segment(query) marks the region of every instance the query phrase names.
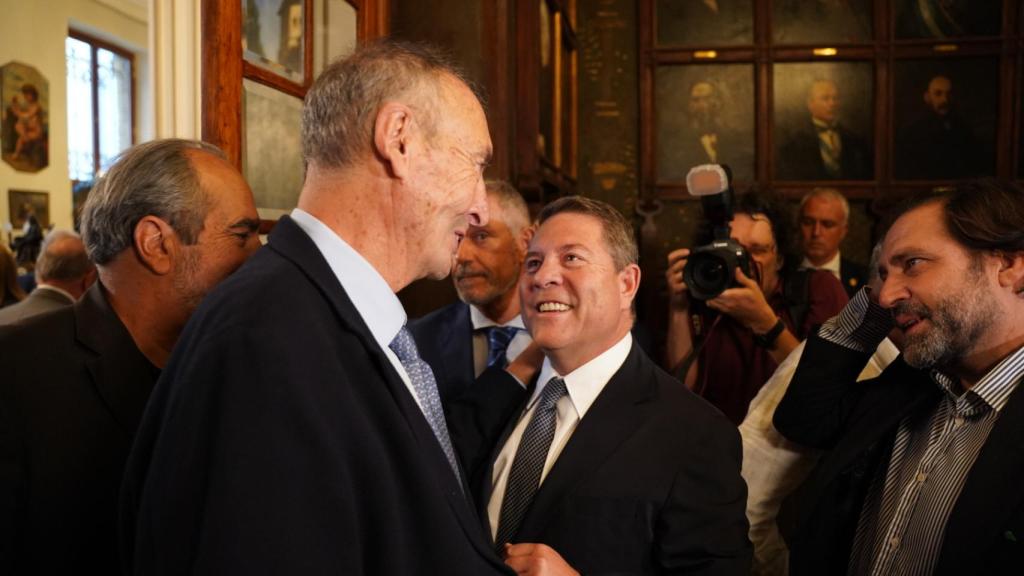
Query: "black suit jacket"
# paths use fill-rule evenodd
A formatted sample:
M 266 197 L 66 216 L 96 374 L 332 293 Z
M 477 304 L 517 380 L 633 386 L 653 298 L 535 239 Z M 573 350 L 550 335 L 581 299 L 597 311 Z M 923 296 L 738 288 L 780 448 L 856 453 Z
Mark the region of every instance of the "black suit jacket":
M 468 304 L 459 301 L 434 311 L 421 318 L 409 322 L 409 329 L 415 340 L 421 357 L 432 367 L 443 404 L 447 407 L 451 400 L 465 393 L 475 380 L 475 374 L 473 352 L 473 328 Z
M 124 544 L 138 574 L 495 574 L 507 571 L 490 547 L 465 494 L 421 411 L 312 240 L 289 218 L 280 219 L 266 246 L 206 298 L 186 327 L 147 410 L 129 463 L 123 495 L 123 533 L 136 535 Z
M 746 488 L 739 474 L 741 455 L 738 432 L 723 416 L 660 369 L 635 344 L 622 367 L 606 385 L 577 427 L 537 493 L 514 541 L 546 543 L 560 553 L 576 570 L 586 574 L 749 574 L 751 556 L 745 513 Z M 492 465 L 525 406 L 521 401 L 492 443 L 486 459 L 465 455 L 466 462 L 482 462 L 481 470 L 474 472 L 474 492 L 483 522 L 487 525 L 486 508 L 491 496 Z M 453 425 L 460 430 L 474 429 L 486 437 L 496 424 L 482 424 L 479 418 L 468 425 L 461 419 Z M 480 379 L 509 377 L 505 372 L 489 370 Z M 491 394 L 482 397 L 510 399 L 508 395 Z M 491 380 L 492 389 L 502 384 Z
M 908 415 L 933 411 L 941 393 L 926 371 L 912 369 L 899 357 L 877 378 L 856 384 L 855 379 L 871 355 L 855 352 L 814 336 L 808 339 L 806 350 L 787 392 L 776 411 L 773 423 L 791 441 L 828 451 L 804 484 L 785 502 L 779 524 L 790 550 L 791 575 L 845 574 L 859 516 L 868 486 L 877 473 L 884 474 L 899 422 Z M 949 517 L 935 575 L 990 574 L 1019 574 L 1024 563 L 1024 433 L 1024 395 L 1018 387 L 1009 400 L 972 467 Z
M 869 277 L 866 267 L 853 261 L 841 256 L 840 261 L 840 279 L 843 287 L 851 299 L 863 286 L 868 281 Z
M 813 122 L 807 120 L 805 124 L 787 137 L 779 148 L 776 163 L 776 178 L 781 179 L 811 180 L 854 179 L 873 179 L 873 164 L 870 147 L 863 138 L 841 125 L 837 127 L 841 141 L 840 165 L 841 167 L 839 176 L 830 175 L 826 170 L 821 156 L 818 134 Z
M 54 290 L 41 288 L 31 291 L 26 298 L 19 303 L 0 309 L 0 325 L 11 324 L 23 321 L 29 318 L 68 306 L 74 303 L 74 300 L 63 294 Z
M 0 327 L 0 498 L 0 574 L 64 574 L 81 573 L 114 574 L 119 571 L 117 529 L 118 492 L 126 460 L 146 402 L 158 373 L 138 349 L 127 330 L 107 304 L 101 286 L 97 282 L 78 303 L 16 325 Z

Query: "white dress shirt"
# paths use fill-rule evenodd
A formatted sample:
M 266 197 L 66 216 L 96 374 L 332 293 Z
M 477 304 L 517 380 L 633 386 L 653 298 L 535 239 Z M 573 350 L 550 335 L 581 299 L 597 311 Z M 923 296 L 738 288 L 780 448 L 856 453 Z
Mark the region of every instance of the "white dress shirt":
M 840 265 L 841 261 L 841 253 L 837 251 L 833 258 L 821 266 L 814 265 L 805 257 L 799 268 L 801 269 L 826 270 L 832 273 L 836 279 L 841 281 Z
M 500 452 L 494 464 L 492 475 L 493 490 L 487 508 L 492 538 L 496 537 L 502 504 L 512 463 L 524 432 L 535 411 L 540 395 L 548 381 L 553 377 L 562 376 L 569 394 L 559 399 L 556 405 L 556 426 L 554 435 L 540 479 L 541 485 L 580 421 L 611 378 L 620 368 L 626 359 L 632 346 L 632 336 L 628 332 L 621 340 L 600 355 L 566 375 L 559 375 L 545 358 L 537 381 L 537 385 L 522 415 Z
M 310 238 L 322 254 L 359 314 L 401 378 L 422 412 L 422 407 L 408 375 L 398 358 L 388 346 L 406 322 L 407 316 L 400 301 L 383 278 L 367 260 L 332 230 L 315 217 L 296 207 L 291 214 L 291 218 Z
M 504 324 L 498 324 L 486 316 L 475 306 L 469 304 L 471 321 L 473 330 L 473 349 L 474 375 L 479 377 L 486 367 L 489 349 L 489 344 L 487 333 L 482 329 L 494 326 L 505 327 L 514 327 L 520 329 L 511 341 L 506 351 L 506 357 L 510 363 L 533 341 L 525 328 L 521 315 L 516 316 Z

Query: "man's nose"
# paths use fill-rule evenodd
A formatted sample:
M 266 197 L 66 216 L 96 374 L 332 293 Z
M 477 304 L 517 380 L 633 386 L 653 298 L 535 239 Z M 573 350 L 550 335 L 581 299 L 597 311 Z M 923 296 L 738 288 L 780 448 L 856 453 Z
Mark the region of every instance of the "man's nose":
M 904 283 L 898 279 L 896 274 L 889 274 L 886 279 L 881 281 L 878 291 L 878 301 L 881 306 L 885 308 L 891 308 L 898 302 L 907 298 L 909 294 Z
M 489 220 L 489 210 L 487 200 L 485 183 L 483 177 L 481 176 L 474 191 L 474 200 L 470 207 L 468 215 L 468 221 L 471 226 L 485 226 Z

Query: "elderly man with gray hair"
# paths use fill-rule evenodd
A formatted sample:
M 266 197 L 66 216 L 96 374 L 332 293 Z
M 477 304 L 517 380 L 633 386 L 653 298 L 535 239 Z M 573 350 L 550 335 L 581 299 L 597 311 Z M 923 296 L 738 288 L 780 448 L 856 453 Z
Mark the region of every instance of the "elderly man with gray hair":
M 266 245 L 244 268 L 213 292 L 194 315 L 147 408 L 125 479 L 122 531 L 135 533 L 132 560 L 136 574 L 438 574 L 475 576 L 508 572 L 488 542 L 470 503 L 463 467 L 455 456 L 433 371 L 420 355 L 406 324 L 406 313 L 395 293 L 420 277 L 445 278 L 468 226 L 484 226 L 488 219 L 483 172 L 492 151 L 485 115 L 478 98 L 452 63 L 429 47 L 392 40 L 371 44 L 325 68 L 306 95 L 301 121 L 306 174 L 296 209 L 277 223 Z
M 0 325 L 11 324 L 22 321 L 28 318 L 68 306 L 77 301 L 95 281 L 96 275 L 95 267 L 88 258 L 83 242 L 77 233 L 66 230 L 55 230 L 44 238 L 34 271 L 38 287 L 23 301 L 0 310 Z
M 82 226 L 85 248 L 98 269 L 99 280 L 75 304 L 12 326 L 0 326 L 0 481 L 0 574 L 120 573 L 116 523 L 119 487 L 130 448 L 147 399 L 188 317 L 206 291 L 237 268 L 258 246 L 258 219 L 249 187 L 216 147 L 199 142 L 162 139 L 127 150 L 98 183 L 83 208 Z

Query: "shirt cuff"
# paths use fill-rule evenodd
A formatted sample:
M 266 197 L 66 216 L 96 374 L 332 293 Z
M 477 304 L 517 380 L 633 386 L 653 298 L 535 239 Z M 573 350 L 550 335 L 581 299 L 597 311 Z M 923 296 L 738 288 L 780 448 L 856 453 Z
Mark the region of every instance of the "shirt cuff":
M 894 325 L 890 311 L 871 301 L 868 295 L 869 288 L 865 286 L 859 290 L 839 314 L 824 323 L 817 334 L 825 340 L 859 352 L 873 352 L 892 329 Z

